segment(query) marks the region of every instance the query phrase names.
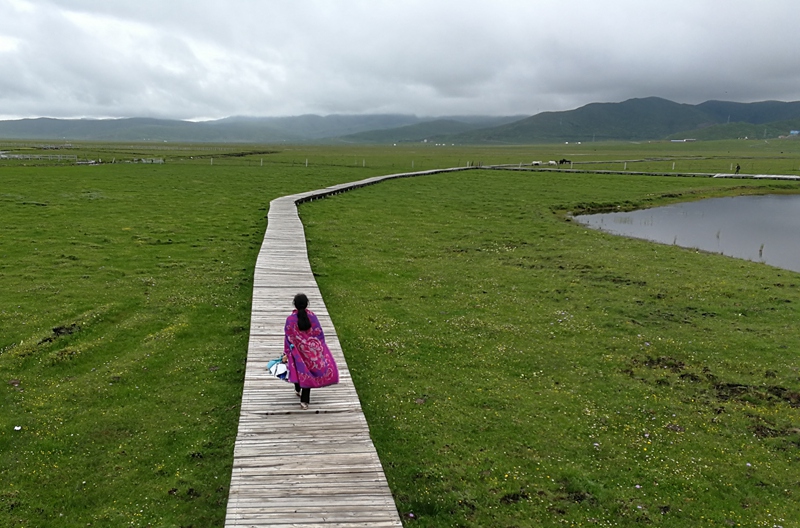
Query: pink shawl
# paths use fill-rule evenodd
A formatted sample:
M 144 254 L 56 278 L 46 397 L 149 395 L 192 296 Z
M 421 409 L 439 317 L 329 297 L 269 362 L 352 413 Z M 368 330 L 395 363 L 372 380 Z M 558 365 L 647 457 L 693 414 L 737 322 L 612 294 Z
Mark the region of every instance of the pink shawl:
M 289 382 L 298 383 L 303 388 L 317 388 L 335 384 L 339 382 L 339 373 L 333 357 L 326 343 L 323 331 L 316 315 L 311 310 L 305 310 L 311 323 L 311 328 L 302 332 L 297 325 L 297 309 L 286 320 L 285 329 L 284 352 L 288 360 Z

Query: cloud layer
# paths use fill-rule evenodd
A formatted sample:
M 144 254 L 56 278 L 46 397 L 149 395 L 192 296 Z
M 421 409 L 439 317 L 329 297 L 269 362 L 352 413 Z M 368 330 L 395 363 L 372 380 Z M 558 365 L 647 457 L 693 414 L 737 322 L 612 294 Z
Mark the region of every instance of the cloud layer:
M 120 117 L 143 116 L 188 119 L 218 118 L 233 115 L 269 116 L 347 113 L 411 113 L 428 116 L 464 114 L 516 115 L 574 108 L 592 102 L 611 102 L 654 95 L 689 104 L 714 99 L 748 102 L 771 99 L 800 100 L 800 37 L 795 25 L 800 16 L 800 4 L 794 0 L 745 1 L 677 0 L 666 2 L 571 0 L 427 0 L 295 0 L 291 2 L 242 0 L 146 0 L 110 2 L 103 0 L 0 0 L 0 117 Z

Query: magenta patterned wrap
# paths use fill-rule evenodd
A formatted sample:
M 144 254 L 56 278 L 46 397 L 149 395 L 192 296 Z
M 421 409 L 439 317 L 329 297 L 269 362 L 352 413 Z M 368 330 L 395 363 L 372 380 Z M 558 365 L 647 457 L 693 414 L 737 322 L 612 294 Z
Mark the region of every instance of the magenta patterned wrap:
M 312 325 L 309 330 L 301 331 L 297 325 L 297 309 L 286 320 L 285 329 L 284 352 L 288 359 L 289 382 L 298 383 L 303 388 L 317 388 L 337 384 L 339 380 L 339 372 L 333 357 L 325 341 L 324 333 L 317 317 L 311 310 L 305 310 Z

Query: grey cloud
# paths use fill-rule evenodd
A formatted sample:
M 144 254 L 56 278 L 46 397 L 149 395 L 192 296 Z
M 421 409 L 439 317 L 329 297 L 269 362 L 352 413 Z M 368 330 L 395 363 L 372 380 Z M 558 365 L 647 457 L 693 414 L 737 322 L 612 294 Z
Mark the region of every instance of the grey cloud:
M 6 74 L 0 81 L 0 116 L 151 116 L 181 118 L 213 118 L 231 115 L 274 115 L 393 112 L 427 115 L 464 114 L 515 114 L 567 109 L 590 103 L 656 95 L 691 104 L 710 99 L 749 101 L 771 99 L 800 100 L 798 37 L 794 24 L 800 14 L 800 3 L 784 0 L 756 3 L 737 0 L 675 0 L 668 2 L 570 0 L 418 1 L 299 0 L 291 2 L 274 1 L 148 0 L 109 2 L 102 0 L 0 0 L 0 9 L 9 15 L 0 19 L 0 67 Z

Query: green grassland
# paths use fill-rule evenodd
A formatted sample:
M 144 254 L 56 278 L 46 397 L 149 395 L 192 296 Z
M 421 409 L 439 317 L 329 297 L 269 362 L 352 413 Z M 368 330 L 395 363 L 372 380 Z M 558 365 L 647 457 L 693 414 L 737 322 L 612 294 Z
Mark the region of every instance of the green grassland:
M 334 321 L 400 511 L 415 514 L 417 526 L 631 526 L 645 523 L 660 526 L 776 526 L 799 519 L 797 465 L 800 443 L 800 382 L 797 356 L 800 340 L 792 329 L 800 308 L 798 274 L 725 257 L 615 237 L 565 221 L 559 213 L 568 203 L 639 204 L 757 190 L 711 179 L 545 174 L 524 177 L 504 171 L 481 171 L 390 182 L 301 208 L 315 271 Z M 794 184 L 771 184 L 756 191 L 800 191 Z
M 222 526 L 224 518 L 248 337 L 253 268 L 264 230 L 270 198 L 349 180 L 353 172 L 334 166 L 308 168 L 296 162 L 262 167 L 260 163 L 250 166 L 238 157 L 155 165 L 0 167 L 0 216 L 3 220 L 0 251 L 0 526 Z
M 796 335 L 788 329 L 797 315 L 797 275 L 761 265 L 594 233 L 563 219 L 566 210 L 645 205 L 728 193 L 800 190 L 794 183 L 534 172 L 474 171 L 381 184 L 302 207 L 313 264 L 338 330 L 399 509 L 416 515 L 420 526 L 622 525 L 644 520 L 667 526 L 725 522 L 770 526 L 800 516 L 792 496 L 800 491 L 792 475 L 798 452 Z M 224 145 L 80 144 L 68 152 L 104 164 L 83 167 L 48 161 L 0 159 L 0 526 L 223 526 L 246 352 L 253 269 L 271 198 L 381 174 L 471 164 L 523 163 L 560 158 L 607 163 L 609 169 L 660 170 L 724 172 L 737 161 L 745 172 L 796 174 L 800 164 L 797 142 L 756 142 L 563 145 L 536 147 L 309 147 Z M 2 143 L 1 152 L 41 152 L 31 143 Z M 164 158 L 161 165 L 129 163 L 135 158 Z

